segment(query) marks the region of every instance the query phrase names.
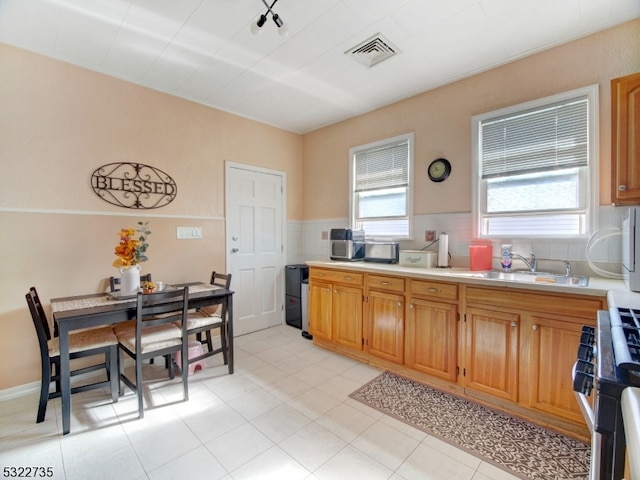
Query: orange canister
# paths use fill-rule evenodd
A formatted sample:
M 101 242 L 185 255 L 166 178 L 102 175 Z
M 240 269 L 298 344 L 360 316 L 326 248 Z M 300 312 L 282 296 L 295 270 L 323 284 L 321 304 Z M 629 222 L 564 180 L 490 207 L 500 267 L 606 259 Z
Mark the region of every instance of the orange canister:
M 470 266 L 470 270 L 474 271 L 487 270 L 492 270 L 492 253 L 493 249 L 492 245 L 470 245 L 469 248 Z

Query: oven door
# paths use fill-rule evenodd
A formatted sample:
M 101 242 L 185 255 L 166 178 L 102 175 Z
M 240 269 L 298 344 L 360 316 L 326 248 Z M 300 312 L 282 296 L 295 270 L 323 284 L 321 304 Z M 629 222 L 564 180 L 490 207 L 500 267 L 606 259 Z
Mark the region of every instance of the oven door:
M 580 372 L 579 366 L 582 362 L 579 360 L 574 365 L 572 371 L 572 377 L 574 384 L 574 394 L 577 400 L 583 416 L 591 434 L 591 449 L 589 475 L 589 480 L 600 480 L 600 475 L 601 463 L 600 458 L 602 446 L 602 435 L 595 430 L 595 414 L 587 395 L 581 391 L 577 391 L 575 387 L 577 383 L 580 383 L 580 376 L 585 372 Z

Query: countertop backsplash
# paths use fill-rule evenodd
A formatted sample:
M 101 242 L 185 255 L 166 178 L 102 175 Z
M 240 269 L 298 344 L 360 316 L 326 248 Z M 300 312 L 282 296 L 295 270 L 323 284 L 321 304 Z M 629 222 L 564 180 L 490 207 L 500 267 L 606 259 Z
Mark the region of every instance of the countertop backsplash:
M 532 240 L 511 239 L 505 238 L 490 241 L 493 246 L 493 267 L 499 269 L 500 247 L 501 243 L 509 243 L 513 246 L 512 250 L 527 258 L 532 250 L 538 258 L 538 271 L 564 272 L 564 260 L 570 260 L 573 273 L 577 275 L 598 276 L 588 265 L 586 252 L 587 240 L 554 240 L 550 239 Z M 420 250 L 429 244 L 424 241 L 425 230 L 436 230 L 438 235 L 443 232 L 448 233 L 452 267 L 469 267 L 469 245 L 473 243 L 472 215 L 469 211 L 462 213 L 430 214 L 414 216 L 414 241 L 400 241 L 401 250 L 413 249 Z M 287 227 L 286 264 L 302 263 L 308 260 L 329 260 L 329 246 L 328 233 L 330 229 L 348 227 L 348 218 L 327 220 L 288 222 Z M 596 243 L 591 250 L 591 260 L 601 269 L 608 272 L 620 272 L 621 264 L 621 240 L 619 236 L 612 236 Z M 623 207 L 605 206 L 599 207 L 598 218 L 599 229 L 621 226 Z M 514 268 L 526 268 L 520 261 L 514 258 Z M 437 251 L 439 245 L 436 243 L 427 249 Z

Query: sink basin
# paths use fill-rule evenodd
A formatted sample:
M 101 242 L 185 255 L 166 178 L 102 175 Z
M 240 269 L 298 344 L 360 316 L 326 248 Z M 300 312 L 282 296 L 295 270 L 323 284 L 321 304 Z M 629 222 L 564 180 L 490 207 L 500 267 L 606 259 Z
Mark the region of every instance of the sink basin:
M 539 272 L 521 271 L 507 272 L 496 270 L 490 271 L 467 272 L 461 273 L 452 273 L 452 275 L 464 276 L 474 278 L 482 278 L 515 282 L 546 284 L 568 285 L 584 287 L 588 286 L 589 277 L 583 276 L 567 276 L 563 274 L 557 274 L 546 272 Z

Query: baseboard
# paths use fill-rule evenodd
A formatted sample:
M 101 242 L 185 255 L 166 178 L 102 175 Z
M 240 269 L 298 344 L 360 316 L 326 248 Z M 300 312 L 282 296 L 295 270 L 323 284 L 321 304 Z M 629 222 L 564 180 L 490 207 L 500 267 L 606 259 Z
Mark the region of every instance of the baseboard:
M 17 386 L 2 390 L 0 390 L 0 402 L 13 399 L 18 398 L 32 394 L 39 394 L 40 390 L 40 381 L 30 383 Z M 72 378 L 88 378 L 103 375 L 104 370 L 99 371 L 91 372 Z M 130 357 L 125 357 L 125 367 L 131 367 L 134 363 Z
M 40 389 L 40 381 L 38 381 L 10 388 L 4 390 L 0 390 L 0 402 L 29 395 L 35 393 L 39 393 Z

